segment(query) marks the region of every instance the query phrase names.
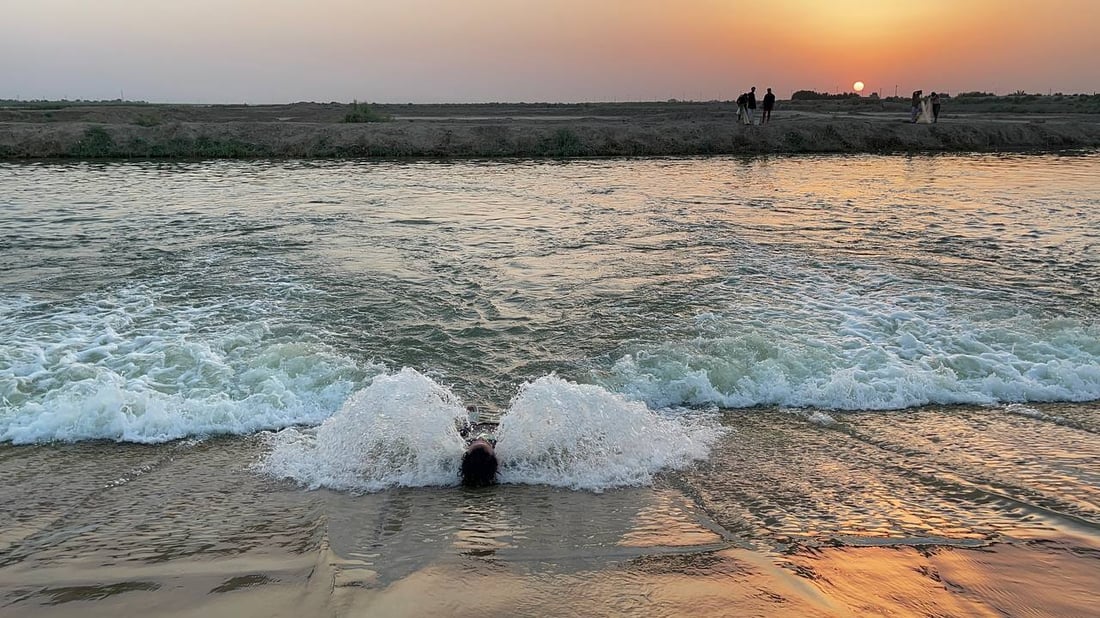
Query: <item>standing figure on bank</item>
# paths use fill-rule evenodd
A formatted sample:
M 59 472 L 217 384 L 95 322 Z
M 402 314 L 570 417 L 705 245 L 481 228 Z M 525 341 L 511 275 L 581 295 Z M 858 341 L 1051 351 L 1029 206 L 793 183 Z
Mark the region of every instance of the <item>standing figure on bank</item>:
M 931 124 L 933 121 L 933 111 L 931 101 L 931 96 L 926 96 L 921 98 L 919 112 L 916 122 L 924 124 Z
M 940 95 L 935 92 L 932 92 L 930 97 L 932 106 L 932 117 L 933 115 L 932 123 L 937 123 L 941 108 Z
M 911 118 L 910 122 L 916 123 L 920 112 L 922 90 L 916 90 L 912 92 L 911 109 Z
M 775 96 L 772 92 L 771 88 L 767 88 L 767 91 L 762 100 L 762 124 L 766 124 L 770 121 L 771 113 L 774 107 L 775 101 Z
M 738 108 L 738 122 L 744 124 L 748 124 L 748 112 L 747 108 L 748 94 L 743 92 L 737 99 L 736 101 Z
M 755 92 L 756 88 L 753 86 L 748 94 L 747 102 L 748 114 L 748 124 L 754 124 L 754 115 L 757 105 Z

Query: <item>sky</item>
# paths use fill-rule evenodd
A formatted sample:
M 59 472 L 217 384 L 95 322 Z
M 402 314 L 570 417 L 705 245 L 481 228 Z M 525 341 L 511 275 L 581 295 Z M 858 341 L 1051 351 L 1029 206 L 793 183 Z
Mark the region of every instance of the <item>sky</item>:
M 1100 92 L 1100 0 L 591 0 L 0 0 L 0 99 L 123 99 L 187 103 L 275 103 L 299 101 L 442 102 L 546 102 L 731 99 L 754 85 L 786 99 L 794 90 L 849 91 L 856 80 L 866 83 L 864 94 L 905 95 L 915 89 L 956 93 L 961 91 Z

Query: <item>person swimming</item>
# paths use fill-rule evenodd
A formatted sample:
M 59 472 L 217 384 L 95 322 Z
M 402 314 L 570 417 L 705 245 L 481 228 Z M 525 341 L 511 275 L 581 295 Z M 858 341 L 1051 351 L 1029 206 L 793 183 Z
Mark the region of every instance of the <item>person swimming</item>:
M 496 475 L 498 468 L 498 463 L 492 443 L 482 438 L 477 438 L 471 442 L 463 456 L 461 466 L 461 473 L 462 484 L 469 487 L 482 487 L 496 483 Z
M 479 410 L 473 406 L 468 406 L 469 418 L 467 423 L 460 428 L 460 435 L 467 440 L 467 448 L 462 458 L 460 469 L 460 474 L 462 485 L 470 487 L 482 487 L 494 484 L 499 465 L 495 452 L 496 439 L 494 434 L 497 424 L 489 422 L 481 422 Z

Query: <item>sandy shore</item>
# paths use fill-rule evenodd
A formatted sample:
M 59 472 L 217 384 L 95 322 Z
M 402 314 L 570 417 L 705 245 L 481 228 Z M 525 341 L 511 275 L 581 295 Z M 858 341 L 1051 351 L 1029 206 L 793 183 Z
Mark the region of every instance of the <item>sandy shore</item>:
M 911 124 L 897 111 L 852 110 L 848 111 L 778 110 L 769 126 L 738 125 L 733 109 L 723 104 L 656 103 L 652 104 L 387 106 L 383 111 L 393 119 L 387 122 L 355 124 L 341 122 L 346 105 L 300 104 L 280 106 L 86 106 L 52 110 L 0 109 L 0 159 L 71 158 L 239 158 L 243 157 L 312 158 L 369 157 L 385 158 L 671 156 L 791 153 L 936 152 L 947 151 L 1049 151 L 1100 147 L 1100 114 L 946 113 L 938 125 Z
M 500 565 L 486 569 L 452 562 L 429 564 L 394 581 L 381 581 L 377 572 L 356 568 L 326 545 L 312 562 L 309 555 L 268 555 L 264 559 L 192 560 L 130 570 L 111 567 L 96 575 L 51 569 L 16 574 L 0 615 L 41 616 L 82 616 L 152 615 L 161 616 L 485 616 L 794 616 L 807 617 L 908 616 L 912 617 L 1093 616 L 1098 598 L 1095 587 L 1097 548 L 1069 540 L 1047 540 L 1023 544 L 995 544 L 979 548 L 931 547 L 845 547 L 800 552 L 790 557 L 770 558 L 750 550 L 735 549 L 631 558 L 599 568 L 531 577 Z
M 448 488 L 393 489 L 373 494 L 312 491 L 258 474 L 252 466 L 268 449 L 261 437 L 228 437 L 155 446 L 101 442 L 0 447 L 0 610 L 0 616 L 486 616 L 984 616 L 1092 616 L 1100 603 L 1100 537 L 1095 519 L 1095 404 L 1044 407 L 1053 421 L 960 409 L 931 423 L 911 415 L 908 420 L 876 414 L 847 415 L 844 432 L 770 413 L 731 416 L 736 435 L 700 469 L 668 476 L 652 486 L 593 493 L 538 486 L 504 485 L 483 490 Z M 920 455 L 923 440 L 913 423 L 938 438 L 935 460 Z M 889 447 L 891 437 L 910 436 L 903 453 Z M 982 421 L 968 432 L 951 419 Z M 1051 454 L 1062 444 L 1073 444 L 1073 453 Z M 896 483 L 903 478 L 918 491 L 907 491 Z M 1027 455 L 1011 444 L 1035 445 Z

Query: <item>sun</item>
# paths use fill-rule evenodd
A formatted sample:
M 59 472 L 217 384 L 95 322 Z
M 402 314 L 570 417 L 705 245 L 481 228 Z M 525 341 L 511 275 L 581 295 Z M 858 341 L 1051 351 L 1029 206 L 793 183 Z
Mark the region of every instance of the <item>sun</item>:
M 864 90 L 865 86 L 863 82 L 861 81 L 856 81 L 853 85 L 855 92 L 860 93 Z

